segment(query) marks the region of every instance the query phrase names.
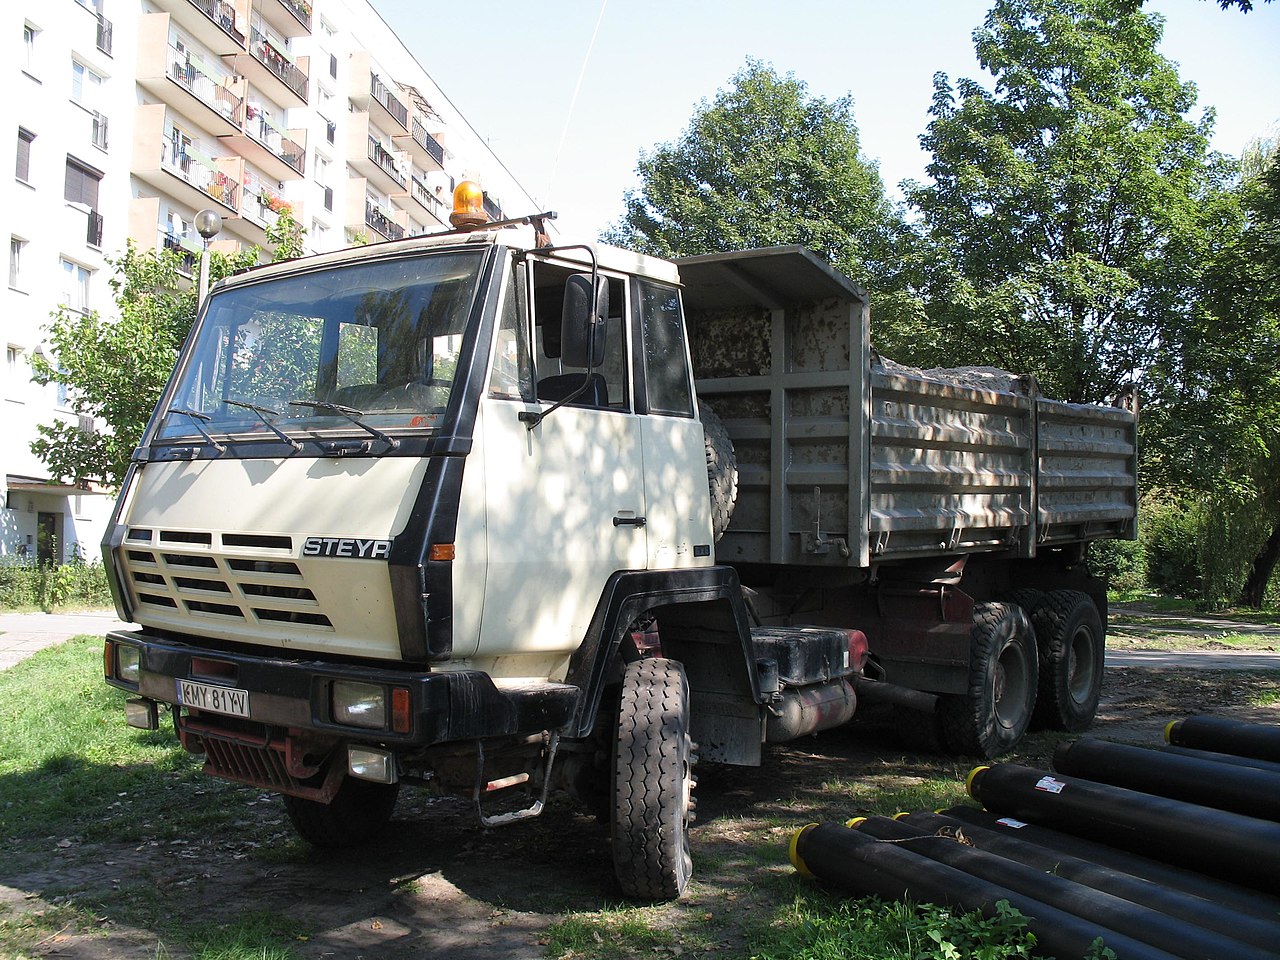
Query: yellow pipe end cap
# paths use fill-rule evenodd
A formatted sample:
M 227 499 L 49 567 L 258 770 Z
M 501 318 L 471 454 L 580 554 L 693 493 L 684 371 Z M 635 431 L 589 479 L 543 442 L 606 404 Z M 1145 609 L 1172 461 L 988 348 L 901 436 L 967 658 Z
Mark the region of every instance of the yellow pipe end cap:
M 974 795 L 974 783 L 977 776 L 983 771 L 989 770 L 991 766 L 985 765 L 981 765 L 972 769 L 968 775 L 965 782 L 966 787 L 966 791 L 970 797 L 977 799 Z
M 867 817 L 860 816 L 851 818 L 845 822 L 844 826 L 847 828 L 854 829 L 860 824 L 866 821 Z
M 817 827 L 818 823 L 809 823 L 794 833 L 789 843 L 789 858 L 794 868 L 802 875 L 808 877 L 814 877 L 813 873 L 808 869 L 798 851 L 798 844 L 801 837 L 811 829 Z

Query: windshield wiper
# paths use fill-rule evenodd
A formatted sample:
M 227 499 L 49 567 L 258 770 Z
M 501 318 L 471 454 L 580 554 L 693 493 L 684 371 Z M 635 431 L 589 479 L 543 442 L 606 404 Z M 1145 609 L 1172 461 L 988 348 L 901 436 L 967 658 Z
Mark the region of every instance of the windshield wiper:
M 278 411 L 267 407 L 247 402 L 230 399 L 225 399 L 224 402 L 229 405 L 247 409 L 255 413 L 267 428 L 279 438 L 288 444 L 296 451 L 302 449 L 302 444 L 277 427 L 267 416 L 278 417 L 282 415 L 282 411 Z
M 364 412 L 357 409 L 339 404 L 321 401 L 288 401 L 289 405 L 302 406 L 341 416 L 350 421 L 376 438 L 381 440 L 388 444 L 391 449 L 397 449 L 401 441 L 364 422 L 361 418 L 365 416 Z
M 196 429 L 207 442 L 213 446 L 218 453 L 225 452 L 226 446 L 214 439 L 204 427 L 202 422 L 208 422 L 212 419 L 209 415 L 177 406 L 168 408 L 167 413 L 184 415 L 191 420 Z

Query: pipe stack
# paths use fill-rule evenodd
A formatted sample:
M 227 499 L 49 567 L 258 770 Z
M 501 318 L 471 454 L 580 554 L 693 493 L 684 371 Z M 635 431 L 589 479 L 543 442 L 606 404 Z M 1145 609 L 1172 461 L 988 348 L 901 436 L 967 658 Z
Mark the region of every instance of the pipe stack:
M 1280 727 L 1192 716 L 1166 727 L 1167 748 L 1155 750 L 1086 739 L 1062 745 L 1055 753 L 1052 772 L 1009 763 L 977 768 L 968 776 L 968 791 L 986 810 L 965 807 L 851 820 L 847 825 L 809 825 L 792 838 L 791 855 L 797 869 L 859 894 L 909 898 L 991 913 L 1002 898 L 1023 913 L 1043 950 L 1060 957 L 1081 956 L 1097 936 L 1120 957 L 1181 957 L 1202 960 L 1263 960 L 1280 954 Z

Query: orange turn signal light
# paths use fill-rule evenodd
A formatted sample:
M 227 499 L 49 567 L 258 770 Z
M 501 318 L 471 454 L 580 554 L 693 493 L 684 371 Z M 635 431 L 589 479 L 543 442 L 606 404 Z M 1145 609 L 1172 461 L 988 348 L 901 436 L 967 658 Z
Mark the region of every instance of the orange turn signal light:
M 393 732 L 403 734 L 411 733 L 411 701 L 410 692 L 407 688 L 393 687 L 391 691 L 391 704 L 392 708 L 391 715 Z
M 433 544 L 430 548 L 428 554 L 428 560 L 433 561 L 451 561 L 455 559 L 455 545 L 451 543 Z

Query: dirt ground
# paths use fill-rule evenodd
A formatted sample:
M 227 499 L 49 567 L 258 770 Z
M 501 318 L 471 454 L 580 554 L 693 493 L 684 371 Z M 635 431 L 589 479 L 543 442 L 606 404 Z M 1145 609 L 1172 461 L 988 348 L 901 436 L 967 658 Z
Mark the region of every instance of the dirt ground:
M 60 903 L 89 906 L 32 950 L 34 956 L 104 960 L 185 956 L 166 930 L 260 912 L 291 917 L 305 934 L 293 944 L 301 958 L 541 958 L 547 956 L 546 928 L 568 912 L 601 910 L 618 903 L 605 829 L 564 801 L 536 821 L 496 831 L 481 831 L 467 802 L 403 793 L 389 837 L 371 848 L 336 855 L 317 853 L 293 838 L 278 799 L 247 789 L 242 792 L 247 816 L 268 817 L 279 830 L 265 847 L 226 834 L 169 843 L 155 841 L 125 846 L 52 846 L 45 859 L 0 863 L 0 904 L 13 912 L 42 910 L 56 916 Z M 970 765 L 967 761 L 910 754 L 898 744 L 891 729 L 872 720 L 786 746 L 769 748 L 761 769 L 709 768 L 700 771 L 698 819 L 693 835 L 696 880 L 679 904 L 654 907 L 653 922 L 679 927 L 706 920 L 722 937 L 687 953 L 691 956 L 741 956 L 745 948 L 730 919 L 777 906 L 751 891 L 791 869 L 786 862 L 786 841 L 792 831 L 810 821 L 856 814 L 865 794 L 849 784 L 870 784 L 893 790 L 938 778 L 959 783 Z M 1280 675 L 1111 668 L 1093 736 L 1155 746 L 1167 721 L 1194 713 L 1213 713 L 1254 721 L 1280 722 Z M 1061 736 L 1031 736 L 1015 759 L 1044 767 Z

